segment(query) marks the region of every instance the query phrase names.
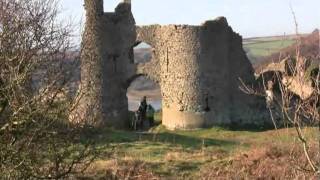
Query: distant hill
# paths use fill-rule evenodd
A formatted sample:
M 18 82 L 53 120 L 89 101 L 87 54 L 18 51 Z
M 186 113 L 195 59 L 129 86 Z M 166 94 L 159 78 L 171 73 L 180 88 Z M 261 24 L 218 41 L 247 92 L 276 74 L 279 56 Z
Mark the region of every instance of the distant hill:
M 260 37 L 248 38 L 243 40 L 243 45 L 244 49 L 246 52 L 249 59 L 253 65 L 254 66 L 264 60 L 264 57 L 270 56 L 274 53 L 278 52 L 282 49 L 287 47 L 290 46 L 295 43 L 296 37 L 297 36 L 292 35 L 288 35 L 286 36 L 280 36 Z
M 306 36 L 301 36 L 301 41 L 300 52 L 302 56 L 308 57 L 311 59 L 315 60 L 319 60 L 319 52 L 320 48 L 319 37 L 319 30 L 317 29 L 310 34 Z M 256 70 L 256 72 L 258 72 L 269 64 L 274 62 L 278 62 L 286 57 L 290 56 L 292 57 L 296 56 L 296 52 L 297 44 L 296 42 L 291 45 L 285 48 L 281 49 L 277 52 L 275 52 L 268 56 L 262 58 L 259 62 L 254 65 Z

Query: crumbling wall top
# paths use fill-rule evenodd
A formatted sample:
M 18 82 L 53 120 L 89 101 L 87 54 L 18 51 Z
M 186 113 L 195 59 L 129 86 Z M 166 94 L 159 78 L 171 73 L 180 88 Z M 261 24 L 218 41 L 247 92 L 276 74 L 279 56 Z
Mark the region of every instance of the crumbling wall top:
M 180 24 L 158 25 L 160 24 L 144 25 L 136 27 L 139 29 L 169 29 L 173 30 L 190 29 L 199 29 L 209 27 L 224 27 L 229 26 L 228 23 L 227 19 L 225 17 L 221 16 L 213 20 L 210 20 L 206 21 L 200 25 L 196 25 Z

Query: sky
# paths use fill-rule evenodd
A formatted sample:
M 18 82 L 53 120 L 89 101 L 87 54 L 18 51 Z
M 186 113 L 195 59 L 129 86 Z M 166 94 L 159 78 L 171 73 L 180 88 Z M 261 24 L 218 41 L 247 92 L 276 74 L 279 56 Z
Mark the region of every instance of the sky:
M 160 24 L 182 24 L 199 25 L 207 20 L 211 20 L 222 15 L 226 17 L 231 27 L 245 38 L 252 37 L 292 34 L 295 32 L 295 25 L 291 7 L 295 13 L 300 33 L 310 33 L 315 29 L 320 27 L 320 0 L 132 0 L 132 9 L 137 25 Z M 74 21 L 79 22 L 84 19 L 83 0 L 61 0 L 61 4 L 64 17 L 71 17 Z M 104 8 L 105 12 L 112 12 L 117 5 L 122 0 L 104 0 Z

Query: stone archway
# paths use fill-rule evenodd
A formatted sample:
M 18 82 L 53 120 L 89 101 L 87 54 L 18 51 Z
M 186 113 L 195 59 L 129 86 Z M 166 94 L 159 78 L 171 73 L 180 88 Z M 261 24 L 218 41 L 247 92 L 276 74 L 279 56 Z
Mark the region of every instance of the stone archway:
M 153 46 L 146 42 L 142 40 L 137 40 L 135 44 L 133 45 L 132 50 L 131 64 L 133 65 L 135 71 L 132 71 L 130 76 L 126 82 L 127 90 L 127 95 L 128 97 L 128 92 L 135 93 L 135 97 L 134 98 L 137 102 L 137 96 L 141 96 L 140 97 L 139 101 L 145 94 L 149 100 L 153 102 L 153 101 L 157 100 L 162 99 L 161 89 L 158 78 L 154 72 L 160 71 L 153 66 L 157 62 L 154 57 Z M 159 103 L 153 103 L 153 105 L 156 105 L 158 109 L 163 107 L 159 107 Z M 129 100 L 129 110 L 133 110 L 130 107 L 130 97 Z M 131 93 L 131 98 L 133 98 L 132 95 Z

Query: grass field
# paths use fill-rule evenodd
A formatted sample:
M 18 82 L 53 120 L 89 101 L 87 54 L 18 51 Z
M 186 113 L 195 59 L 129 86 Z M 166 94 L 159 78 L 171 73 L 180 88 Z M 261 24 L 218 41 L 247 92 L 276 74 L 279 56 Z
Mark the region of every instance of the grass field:
M 276 131 L 255 132 L 247 131 L 235 131 L 219 128 L 215 128 L 191 131 L 171 131 L 167 130 L 160 125 L 146 133 L 111 130 L 104 130 L 96 139 L 98 146 L 103 153 L 99 157 L 88 170 L 86 178 L 93 179 L 104 178 L 108 176 L 121 179 L 127 177 L 131 177 L 128 179 L 219 179 L 240 178 L 249 179 L 258 176 L 268 179 L 274 177 L 277 179 L 295 177 L 294 170 L 290 163 L 292 158 L 302 161 L 306 161 L 303 157 L 299 156 L 303 153 L 294 153 L 299 151 L 296 141 L 294 129 L 284 129 Z M 304 129 L 308 139 L 312 140 L 312 147 L 317 147 L 317 129 L 313 128 Z M 271 170 L 267 168 L 276 168 Z
M 273 37 L 274 38 L 269 37 L 271 38 L 263 38 L 245 39 L 244 42 L 244 48 L 247 53 L 248 56 L 252 63 L 255 63 L 259 61 L 263 57 L 269 56 L 280 51 L 280 50 L 292 45 L 296 42 L 293 38 Z
M 282 49 L 287 47 L 291 45 L 296 41 L 293 40 L 276 40 L 272 41 L 266 41 L 256 42 L 250 43 L 245 45 L 245 48 L 249 49 L 249 53 L 254 56 L 258 57 L 263 56 L 267 56 L 280 51 Z

